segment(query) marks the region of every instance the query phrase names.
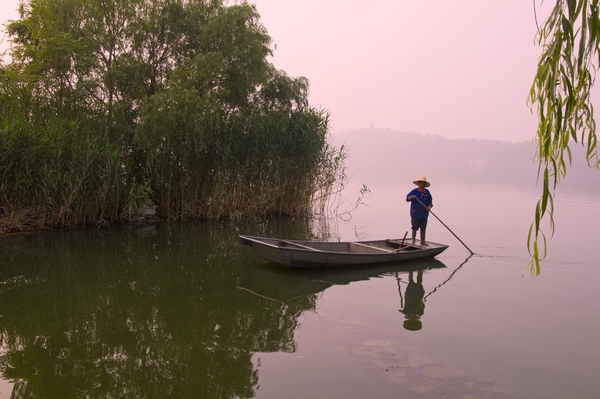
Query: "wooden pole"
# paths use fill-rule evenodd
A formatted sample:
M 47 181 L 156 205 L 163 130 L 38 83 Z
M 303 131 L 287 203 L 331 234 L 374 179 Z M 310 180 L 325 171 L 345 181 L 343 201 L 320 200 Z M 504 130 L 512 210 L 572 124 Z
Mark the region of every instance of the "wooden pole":
M 472 254 L 474 254 L 474 252 L 470 250 L 467 246 L 451 229 L 438 217 L 430 210 L 428 212 L 432 214 L 438 221 L 451 232 L 466 249 Z M 427 208 L 423 202 L 422 202 L 417 198 L 415 198 L 420 204 L 426 208 Z

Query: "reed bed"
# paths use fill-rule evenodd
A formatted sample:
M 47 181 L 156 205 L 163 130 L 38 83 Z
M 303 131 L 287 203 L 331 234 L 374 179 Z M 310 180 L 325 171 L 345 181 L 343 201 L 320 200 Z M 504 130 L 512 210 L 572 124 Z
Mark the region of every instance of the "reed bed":
M 92 125 L 85 121 L 67 123 L 59 119 L 50 119 L 43 125 L 20 119 L 3 120 L 0 127 L 0 234 L 57 228 L 124 223 L 144 204 L 156 204 L 161 217 L 171 220 L 190 218 L 259 218 L 271 215 L 309 215 L 319 200 L 327 196 L 340 172 L 340 151 L 328 145 L 328 120 L 323 112 L 310 109 L 291 113 L 238 115 L 207 121 L 196 130 L 185 130 L 158 135 L 155 142 L 147 142 L 148 137 L 142 135 L 129 146 L 108 140 L 107 136 L 89 131 Z
M 317 192 L 322 194 L 331 188 L 342 165 L 338 162 L 337 167 L 330 166 L 338 151 L 328 145 L 328 118 L 324 112 L 310 109 L 288 113 L 236 115 L 220 121 L 220 131 L 213 130 L 214 120 L 197 125 L 199 131 L 171 133 L 169 137 L 165 137 L 154 131 L 146 133 L 142 138 L 150 148 L 145 153 L 153 153 L 152 161 L 155 165 L 151 169 L 158 171 L 153 178 L 152 190 L 162 211 L 174 217 L 230 218 L 241 217 L 261 217 L 273 214 L 306 215 L 311 211 Z M 153 133 L 159 136 L 153 140 L 149 139 Z
M 57 227 L 72 227 L 99 223 L 104 220 L 118 221 L 125 199 L 123 195 L 123 159 L 120 148 L 108 144 L 98 136 L 83 134 L 74 124 L 52 119 L 44 125 L 35 125 L 27 121 L 11 119 L 0 126 L 0 169 L 2 173 L 0 184 L 0 233 L 35 230 Z

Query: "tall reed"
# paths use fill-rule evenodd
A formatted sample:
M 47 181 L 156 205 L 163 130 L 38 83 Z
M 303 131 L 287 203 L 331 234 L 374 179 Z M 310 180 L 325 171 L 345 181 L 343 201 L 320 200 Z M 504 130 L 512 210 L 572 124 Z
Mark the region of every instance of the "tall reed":
M 109 143 L 101 135 L 83 132 L 76 122 L 67 122 L 57 119 L 51 119 L 44 125 L 37 125 L 22 119 L 3 120 L 0 126 L 0 169 L 2 173 L 0 184 L 0 234 L 15 231 L 26 231 L 57 227 L 69 227 L 126 221 L 126 207 L 136 193 L 130 193 L 131 179 L 128 175 L 128 159 L 124 155 L 121 146 Z
M 151 116 L 143 122 L 138 137 L 138 145 L 145 147 L 146 154 L 154 154 L 156 163 L 153 190 L 156 194 L 159 207 L 173 217 L 195 217 L 214 218 L 252 216 L 259 217 L 271 214 L 306 215 L 311 211 L 315 199 L 324 198 L 343 168 L 341 152 L 328 144 L 329 122 L 325 112 L 309 108 L 290 112 L 269 112 L 237 113 L 223 118 L 216 115 L 195 117 L 193 126 L 185 124 L 177 131 L 178 124 L 170 124 L 169 135 L 164 135 L 160 121 Z M 172 116 L 167 120 L 178 120 L 181 124 L 183 119 Z M 181 107 L 172 110 L 176 114 L 183 112 Z
M 184 130 L 178 134 L 161 138 L 150 146 L 138 143 L 125 150 L 120 142 L 112 143 L 99 133 L 82 131 L 92 127 L 87 121 L 74 122 L 52 119 L 42 126 L 20 119 L 3 120 L 0 125 L 0 234 L 15 231 L 26 231 L 57 227 L 68 227 L 126 222 L 138 207 L 147 203 L 155 203 L 162 217 L 173 219 L 193 217 L 212 218 L 262 217 L 270 214 L 307 215 L 312 211 L 316 200 L 324 198 L 340 173 L 342 154 L 328 144 L 328 121 L 322 111 L 306 110 L 292 113 L 236 115 L 204 121 L 197 131 Z

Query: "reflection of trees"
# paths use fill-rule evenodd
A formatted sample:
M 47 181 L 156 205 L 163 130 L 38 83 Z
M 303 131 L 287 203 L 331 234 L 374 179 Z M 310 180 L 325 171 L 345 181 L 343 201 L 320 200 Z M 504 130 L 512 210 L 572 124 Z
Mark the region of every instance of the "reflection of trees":
M 307 309 L 314 309 L 315 295 L 282 303 L 263 299 L 235 289 L 238 282 L 257 260 L 237 243 L 237 236 L 229 228 L 188 224 L 175 227 L 159 226 L 159 235 L 143 239 L 128 230 L 72 232 L 20 238 L 18 243 L 12 244 L 5 240 L 0 250 L 0 332 L 4 353 L 0 359 L 0 366 L 4 378 L 15 382 L 13 397 L 47 398 L 60 397 L 202 397 L 219 398 L 252 397 L 259 379 L 251 359 L 254 352 L 295 351 L 294 333 L 299 315 Z

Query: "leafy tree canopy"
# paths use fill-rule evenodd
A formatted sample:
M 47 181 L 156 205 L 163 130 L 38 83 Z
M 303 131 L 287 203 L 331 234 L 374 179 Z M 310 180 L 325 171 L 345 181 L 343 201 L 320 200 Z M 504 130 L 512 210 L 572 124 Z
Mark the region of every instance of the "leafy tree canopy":
M 228 6 L 221 0 L 83 0 L 32 0 L 20 6 L 21 19 L 7 24 L 7 31 L 11 39 L 13 63 L 6 73 L 16 81 L 33 84 L 41 98 L 61 100 L 47 105 L 67 116 L 85 111 L 119 113 L 135 118 L 144 102 L 156 93 L 176 87 L 192 89 L 207 102 L 215 104 L 225 114 L 245 109 L 261 107 L 284 109 L 307 106 L 308 83 L 305 78 L 288 78 L 284 72 L 276 70 L 265 58 L 272 54 L 270 37 L 260 22 L 256 7 L 245 2 Z

